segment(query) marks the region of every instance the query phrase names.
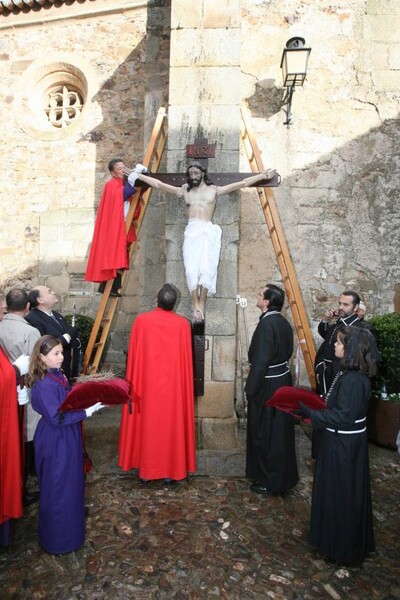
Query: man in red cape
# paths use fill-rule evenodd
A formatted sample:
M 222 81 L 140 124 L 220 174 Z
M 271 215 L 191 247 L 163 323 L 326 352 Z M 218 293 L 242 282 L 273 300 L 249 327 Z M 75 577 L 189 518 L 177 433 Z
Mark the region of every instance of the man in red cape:
M 169 284 L 165 284 L 157 293 L 157 308 L 137 317 L 132 328 L 128 355 L 126 379 L 131 384 L 132 406 L 124 405 L 122 409 L 119 444 L 119 459 L 118 464 L 124 471 L 137 468 L 139 478 L 144 481 L 157 479 L 174 480 L 181 480 L 196 470 L 194 420 L 194 391 L 191 332 L 189 321 L 173 312 L 177 297 L 177 290 Z
M 112 178 L 105 184 L 98 211 L 85 276 L 86 281 L 98 282 L 102 284 L 99 288 L 100 293 L 104 291 L 105 282 L 111 279 L 115 279 L 111 294 L 111 296 L 120 296 L 121 278 L 117 271 L 127 269 L 129 263 L 127 246 L 136 240 L 136 233 L 133 224 L 127 236 L 125 222 L 131 199 L 136 190 L 128 181 L 124 182 L 124 163 L 121 159 L 117 158 L 111 160 L 108 165 Z M 139 203 L 133 218 L 137 219 L 140 214 L 140 205 Z
M 0 546 L 8 546 L 10 542 L 10 519 L 20 518 L 23 514 L 22 501 L 22 481 L 20 437 L 18 412 L 16 371 L 0 348 Z

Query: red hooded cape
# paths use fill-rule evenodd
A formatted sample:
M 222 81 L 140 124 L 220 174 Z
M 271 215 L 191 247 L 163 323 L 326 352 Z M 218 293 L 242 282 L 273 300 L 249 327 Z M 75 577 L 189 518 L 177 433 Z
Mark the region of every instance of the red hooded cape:
M 15 372 L 10 362 L 0 348 L 0 524 L 12 518 L 19 518 L 23 515 L 22 498 L 22 486 L 20 440 L 17 395 L 17 386 Z
M 85 281 L 101 282 L 116 278 L 118 269 L 128 269 L 128 261 L 127 244 L 136 240 L 135 229 L 131 228 L 127 240 L 126 228 L 124 217 L 124 210 L 123 191 L 124 183 L 122 179 L 112 178 L 105 184 L 98 211 L 85 276 Z M 134 218 L 138 218 L 135 212 Z
M 189 472 L 195 472 L 194 393 L 191 332 L 189 321 L 171 311 L 157 309 L 137 316 L 132 329 L 128 355 L 126 379 L 131 384 L 132 412 L 127 404 L 122 409 L 119 444 L 119 466 L 125 471 L 138 467 L 140 479 L 155 479 L 170 478 L 176 480 L 185 478 Z

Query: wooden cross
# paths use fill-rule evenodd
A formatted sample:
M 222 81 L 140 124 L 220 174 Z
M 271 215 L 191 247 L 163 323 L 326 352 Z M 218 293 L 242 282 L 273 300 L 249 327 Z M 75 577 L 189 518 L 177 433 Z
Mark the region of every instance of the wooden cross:
M 208 170 L 208 158 L 215 158 L 216 143 L 209 144 L 207 138 L 202 137 L 196 139 L 194 144 L 188 144 L 186 148 L 186 156 L 189 162 L 198 162 Z M 231 183 L 235 183 L 244 179 L 255 175 L 255 173 L 208 173 L 208 177 L 211 182 L 219 187 Z M 149 176 L 159 180 L 162 182 L 179 187 L 187 183 L 187 178 L 186 173 L 161 173 L 157 172 L 156 174 L 145 173 Z M 270 180 L 262 180 L 249 187 L 276 187 L 280 184 L 281 178 L 279 174 L 275 174 Z M 134 187 L 148 187 L 143 181 L 137 180 Z

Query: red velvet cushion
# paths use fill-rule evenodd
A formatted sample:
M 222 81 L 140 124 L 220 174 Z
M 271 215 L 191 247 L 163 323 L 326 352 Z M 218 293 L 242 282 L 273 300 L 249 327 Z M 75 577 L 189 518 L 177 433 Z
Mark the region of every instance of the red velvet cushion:
M 315 392 L 309 389 L 305 388 L 289 386 L 281 386 L 273 395 L 273 396 L 266 401 L 266 406 L 275 407 L 284 412 L 290 413 L 296 409 L 300 409 L 299 402 L 303 402 L 308 407 L 315 410 L 321 410 L 326 408 L 325 401 Z
M 84 382 L 75 383 L 65 399 L 59 410 L 62 412 L 69 410 L 81 410 L 89 407 L 99 402 L 108 405 L 122 404 L 131 401 L 130 393 L 130 386 L 128 382 L 120 377 L 115 379 L 91 380 Z

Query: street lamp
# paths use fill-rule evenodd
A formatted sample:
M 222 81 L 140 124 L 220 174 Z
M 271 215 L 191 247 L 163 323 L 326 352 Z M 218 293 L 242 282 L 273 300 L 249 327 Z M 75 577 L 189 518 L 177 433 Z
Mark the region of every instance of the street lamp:
M 283 51 L 280 67 L 282 68 L 283 86 L 286 87 L 286 92 L 282 102 L 286 104 L 286 118 L 285 125 L 290 126 L 291 122 L 291 111 L 292 97 L 296 86 L 302 86 L 306 77 L 307 71 L 308 59 L 312 48 L 304 48 L 305 39 L 301 37 L 293 37 L 287 41 L 286 46 Z

